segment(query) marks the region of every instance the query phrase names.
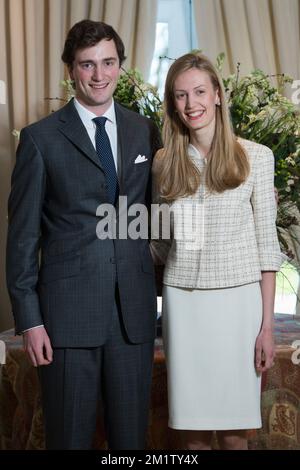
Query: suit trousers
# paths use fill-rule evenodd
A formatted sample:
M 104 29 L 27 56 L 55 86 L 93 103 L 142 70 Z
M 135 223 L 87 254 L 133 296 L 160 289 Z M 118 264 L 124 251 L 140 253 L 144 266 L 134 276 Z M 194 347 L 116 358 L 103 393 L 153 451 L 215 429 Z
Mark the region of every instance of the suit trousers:
M 129 342 L 123 324 L 118 292 L 116 288 L 116 296 L 113 312 L 110 332 L 104 345 L 94 348 L 59 348 L 53 350 L 53 362 L 49 365 L 39 367 L 39 373 L 42 391 L 42 402 L 45 426 L 46 444 L 46 449 L 92 449 L 96 429 L 97 415 L 102 403 L 106 434 L 109 450 L 145 449 L 150 397 L 154 342 L 139 344 L 133 344 Z

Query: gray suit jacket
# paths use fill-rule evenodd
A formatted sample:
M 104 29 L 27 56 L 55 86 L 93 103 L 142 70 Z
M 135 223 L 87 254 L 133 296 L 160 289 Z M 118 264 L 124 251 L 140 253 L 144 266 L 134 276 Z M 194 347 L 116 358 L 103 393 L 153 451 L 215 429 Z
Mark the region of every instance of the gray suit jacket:
M 12 186 L 8 204 L 9 222 L 7 249 L 7 282 L 12 304 L 17 333 L 43 323 L 46 328 L 54 347 L 91 347 L 103 344 L 109 329 L 116 282 L 118 283 L 124 325 L 131 342 L 144 342 L 153 340 L 155 332 L 156 308 L 156 296 L 153 267 L 148 240 L 113 239 L 100 240 L 95 233 L 99 218 L 96 214 L 97 207 L 107 201 L 105 176 L 99 159 L 72 101 L 60 110 L 22 130 L 17 155 L 16 165 L 12 176 Z M 128 206 L 137 203 L 151 203 L 151 167 L 153 155 L 160 146 L 159 132 L 151 121 L 116 104 L 116 114 L 121 165 L 122 171 L 119 176 L 120 194 L 128 196 Z M 133 164 L 138 154 L 146 156 L 147 160 L 140 164 Z

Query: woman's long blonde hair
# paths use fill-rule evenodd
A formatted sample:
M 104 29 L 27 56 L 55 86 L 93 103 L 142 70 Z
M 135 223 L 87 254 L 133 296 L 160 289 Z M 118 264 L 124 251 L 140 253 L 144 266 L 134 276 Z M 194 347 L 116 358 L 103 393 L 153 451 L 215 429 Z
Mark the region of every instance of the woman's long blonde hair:
M 182 122 L 176 112 L 174 97 L 174 83 L 179 74 L 193 68 L 206 72 L 209 76 L 214 89 L 219 91 L 220 105 L 216 107 L 215 132 L 207 161 L 205 179 L 206 186 L 210 192 L 222 192 L 227 189 L 235 188 L 245 181 L 249 173 L 249 163 L 244 150 L 237 140 L 232 129 L 222 81 L 213 65 L 208 58 L 199 53 L 190 53 L 181 57 L 174 62 L 168 72 L 165 86 L 164 107 L 165 112 L 163 130 L 163 136 L 164 148 L 160 151 L 159 160 L 159 171 L 156 176 L 157 184 L 161 195 L 164 199 L 169 201 L 195 193 L 200 184 L 201 176 L 199 171 L 188 156 L 188 147 L 190 139 L 189 130 Z

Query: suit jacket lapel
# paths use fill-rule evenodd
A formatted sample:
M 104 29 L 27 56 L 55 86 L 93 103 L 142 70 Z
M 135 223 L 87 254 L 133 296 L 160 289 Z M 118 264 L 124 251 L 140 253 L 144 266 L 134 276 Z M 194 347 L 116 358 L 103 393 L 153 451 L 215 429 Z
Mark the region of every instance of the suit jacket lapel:
M 79 116 L 74 105 L 73 100 L 71 100 L 62 110 L 60 118 L 61 124 L 59 129 L 74 145 L 80 149 L 82 153 L 86 156 L 103 171 L 100 160 L 93 145 L 87 132 Z

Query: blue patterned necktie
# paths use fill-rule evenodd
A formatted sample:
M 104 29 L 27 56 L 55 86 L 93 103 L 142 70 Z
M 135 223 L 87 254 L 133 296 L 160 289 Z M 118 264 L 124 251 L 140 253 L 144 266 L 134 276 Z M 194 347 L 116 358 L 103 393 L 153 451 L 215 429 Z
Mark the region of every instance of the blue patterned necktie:
M 110 143 L 109 138 L 105 129 L 106 117 L 101 116 L 93 119 L 96 125 L 95 141 L 96 145 L 96 150 L 99 157 L 105 173 L 106 181 L 108 188 L 108 193 L 109 203 L 114 205 L 118 194 L 118 181 L 115 164 Z

